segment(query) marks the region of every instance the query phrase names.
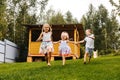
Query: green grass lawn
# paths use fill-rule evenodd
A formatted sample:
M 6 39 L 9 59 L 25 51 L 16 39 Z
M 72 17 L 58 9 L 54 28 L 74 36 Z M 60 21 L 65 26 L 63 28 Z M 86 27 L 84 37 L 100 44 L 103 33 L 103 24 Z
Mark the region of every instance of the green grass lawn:
M 51 62 L 52 66 L 50 67 L 49 68 L 45 62 L 41 62 L 25 63 L 10 63 L 0 64 L 0 80 L 120 80 L 120 56 L 103 56 L 105 57 L 100 57 L 96 59 L 93 59 L 92 57 L 91 63 L 87 64 L 83 64 L 83 59 L 71 60 L 67 60 L 66 65 L 64 66 L 62 66 L 62 60 L 56 61 Z

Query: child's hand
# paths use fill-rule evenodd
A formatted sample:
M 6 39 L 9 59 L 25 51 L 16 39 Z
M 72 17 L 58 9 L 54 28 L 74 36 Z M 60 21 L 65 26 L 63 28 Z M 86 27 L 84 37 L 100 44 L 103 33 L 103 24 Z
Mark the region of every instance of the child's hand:
M 37 43 L 39 40 L 36 40 Z
M 78 44 L 76 41 L 75 44 Z
M 53 44 L 56 44 L 58 42 L 53 42 Z

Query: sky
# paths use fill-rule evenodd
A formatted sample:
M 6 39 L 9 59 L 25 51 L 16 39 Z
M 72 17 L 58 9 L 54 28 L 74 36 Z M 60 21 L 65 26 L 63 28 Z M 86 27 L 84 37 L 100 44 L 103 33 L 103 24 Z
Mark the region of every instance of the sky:
M 78 19 L 79 21 L 81 19 L 82 15 L 88 12 L 89 6 L 90 4 L 94 4 L 92 5 L 96 8 L 94 9 L 98 9 L 98 7 L 101 3 L 102 4 L 108 9 L 109 13 L 110 13 L 113 8 L 114 10 L 114 7 L 110 4 L 109 0 L 49 0 L 48 3 L 47 8 L 53 7 L 51 8 L 56 11 L 61 11 L 64 16 L 66 12 L 69 11 L 72 13 L 73 17 Z M 114 0 L 116 2 L 119 0 Z M 120 23 L 120 18 L 119 21 Z

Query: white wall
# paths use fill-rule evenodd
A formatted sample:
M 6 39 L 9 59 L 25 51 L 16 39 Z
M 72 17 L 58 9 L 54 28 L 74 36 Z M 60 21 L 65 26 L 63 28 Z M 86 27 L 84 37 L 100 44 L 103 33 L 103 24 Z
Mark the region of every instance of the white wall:
M 10 41 L 5 39 L 4 42 L 0 41 L 0 62 L 9 62 L 7 63 L 15 62 L 16 57 L 18 57 L 19 51 L 19 50 L 18 46 L 14 43 Z
M 0 42 L 0 63 L 4 62 L 5 49 L 5 43 L 1 41 Z

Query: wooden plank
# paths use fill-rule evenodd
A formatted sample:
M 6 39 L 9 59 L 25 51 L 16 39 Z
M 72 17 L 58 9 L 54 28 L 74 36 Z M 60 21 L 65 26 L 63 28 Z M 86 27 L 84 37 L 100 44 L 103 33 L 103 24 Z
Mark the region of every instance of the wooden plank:
M 29 39 L 28 50 L 28 55 L 30 55 L 29 52 L 30 54 L 31 45 L 30 47 L 31 39 L 31 28 L 29 31 Z

